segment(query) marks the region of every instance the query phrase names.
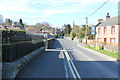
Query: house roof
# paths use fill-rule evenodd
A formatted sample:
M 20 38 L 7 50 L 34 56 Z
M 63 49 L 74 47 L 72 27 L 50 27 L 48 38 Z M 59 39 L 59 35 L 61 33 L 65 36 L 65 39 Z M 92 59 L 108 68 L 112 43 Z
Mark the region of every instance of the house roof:
M 106 20 L 100 23 L 102 24 L 98 25 L 98 27 L 100 27 L 111 26 L 116 25 L 120 25 L 120 16 L 115 16 L 117 17 L 113 17 Z
M 0 26 L 0 30 L 6 29 L 10 30 L 11 29 L 17 30 L 21 28 L 17 27 L 6 27 Z

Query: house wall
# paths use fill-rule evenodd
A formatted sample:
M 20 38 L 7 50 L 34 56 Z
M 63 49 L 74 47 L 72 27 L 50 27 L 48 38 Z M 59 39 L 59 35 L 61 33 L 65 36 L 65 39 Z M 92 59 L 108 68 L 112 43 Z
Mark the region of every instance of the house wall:
M 119 30 L 118 28 L 119 33 L 118 38 L 119 36 L 119 46 L 118 44 L 119 48 L 118 52 L 120 53 L 120 24 L 119 26 Z M 119 53 L 118 57 L 120 55 Z
M 113 26 L 104 26 L 107 28 L 107 32 L 108 33 L 104 34 L 104 27 L 97 27 L 96 30 L 97 34 L 96 35 L 96 41 L 98 41 L 98 38 L 101 39 L 101 42 L 104 42 L 104 38 L 107 38 L 107 44 L 110 44 L 110 38 L 115 38 L 115 44 L 117 47 L 120 42 L 120 38 L 118 34 L 120 34 L 119 30 L 120 32 L 120 26 L 116 25 L 112 25 L 115 26 L 115 33 L 113 34 L 111 34 L 111 27 Z M 100 28 L 100 34 L 98 34 L 98 28 Z
M 107 30 L 107 32 L 108 33 L 104 34 L 104 27 L 97 27 L 96 30 L 97 34 L 96 35 L 96 41 L 99 39 L 97 38 L 101 39 L 101 42 L 104 42 L 104 38 L 107 38 L 107 43 L 104 47 L 105 50 L 113 52 L 117 52 L 120 53 L 120 25 L 112 25 L 115 26 L 115 33 L 113 34 L 111 34 L 111 27 L 113 26 L 106 26 Z M 112 44 L 111 46 L 110 42 L 110 38 L 115 38 L 115 44 Z M 101 30 L 100 34 L 98 34 L 98 28 L 101 28 Z
M 120 46 L 120 25 L 117 27 L 119 27 L 118 31 L 119 33 L 118 38 L 119 36 L 119 48 Z

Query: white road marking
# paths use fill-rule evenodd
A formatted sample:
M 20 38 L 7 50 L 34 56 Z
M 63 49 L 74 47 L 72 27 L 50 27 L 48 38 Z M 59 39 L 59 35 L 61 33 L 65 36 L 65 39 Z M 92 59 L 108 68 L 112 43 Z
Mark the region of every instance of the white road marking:
M 71 64 L 70 63 L 70 58 L 67 52 L 65 50 L 65 53 L 68 63 L 69 66 L 74 79 L 76 79 L 77 78 L 75 74 L 73 69 L 72 68 Z
M 65 72 L 66 78 L 69 78 L 68 71 L 66 64 L 65 59 L 63 59 L 64 63 Z M 65 58 L 63 52 L 62 51 L 59 53 L 62 53 L 63 58 Z
M 67 59 L 68 64 L 73 77 L 75 80 L 78 78 L 80 80 L 82 80 L 75 66 L 68 53 L 67 50 L 64 50 L 65 55 Z M 63 47 L 63 44 L 60 40 L 60 42 Z M 70 64 L 70 62 L 71 62 L 71 63 Z M 66 66 L 66 63 L 65 64 Z M 73 68 L 72 69 L 72 67 L 73 67 Z M 74 69 L 74 70 L 73 71 L 73 69 Z M 75 75 L 75 73 L 76 73 L 76 74 Z
M 81 78 L 74 64 L 72 60 L 70 60 L 76 73 L 77 77 L 81 80 L 80 78 Z
M 111 71 L 107 67 L 104 66 L 105 65 L 101 66 L 101 64 L 96 62 L 97 63 L 97 66 L 96 67 L 100 67 L 100 69 L 104 69 L 104 70 L 107 70 L 105 71 L 105 74 L 109 75 L 108 73 L 111 73 Z M 91 59 L 90 61 L 93 61 L 94 60 L 94 61 L 98 61 L 96 59 L 92 59 L 88 55 L 89 59 Z M 71 46 L 71 47 L 73 47 L 73 49 L 78 50 L 74 46 Z M 70 46 L 70 44 L 67 43 L 64 41 L 64 42 Z M 115 73 L 112 73 L 111 75 L 115 75 Z M 103 58 L 104 60 L 107 60 Z M 99 56 L 102 57 L 102 56 Z M 108 60 L 108 61 L 110 61 Z M 96 53 L 97 54 L 97 53 Z M 103 60 L 102 60 L 103 61 Z M 101 66 L 101 67 L 100 66 Z

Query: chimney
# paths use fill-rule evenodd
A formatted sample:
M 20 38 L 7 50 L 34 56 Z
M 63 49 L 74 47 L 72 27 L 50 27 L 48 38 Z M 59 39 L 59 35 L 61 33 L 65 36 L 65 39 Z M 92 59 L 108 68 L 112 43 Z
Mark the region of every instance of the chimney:
M 109 13 L 107 13 L 106 17 L 106 21 L 109 17 L 110 19 Z
M 103 22 L 103 19 L 98 19 L 98 23 Z

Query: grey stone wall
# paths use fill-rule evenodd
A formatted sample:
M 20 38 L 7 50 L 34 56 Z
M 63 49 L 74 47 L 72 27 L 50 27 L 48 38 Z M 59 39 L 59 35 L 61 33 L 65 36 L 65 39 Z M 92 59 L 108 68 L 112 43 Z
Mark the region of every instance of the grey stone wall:
M 103 49 L 111 52 L 115 52 L 120 53 L 120 47 L 108 45 L 106 45 L 103 47 L 105 48 Z
M 3 75 L 2 73 L 3 78 L 15 78 L 21 68 L 31 59 L 36 55 L 42 51 L 46 50 L 45 49 L 45 45 L 44 47 L 42 47 L 36 50 L 21 58 L 13 62 L 11 62 L 3 63 Z

